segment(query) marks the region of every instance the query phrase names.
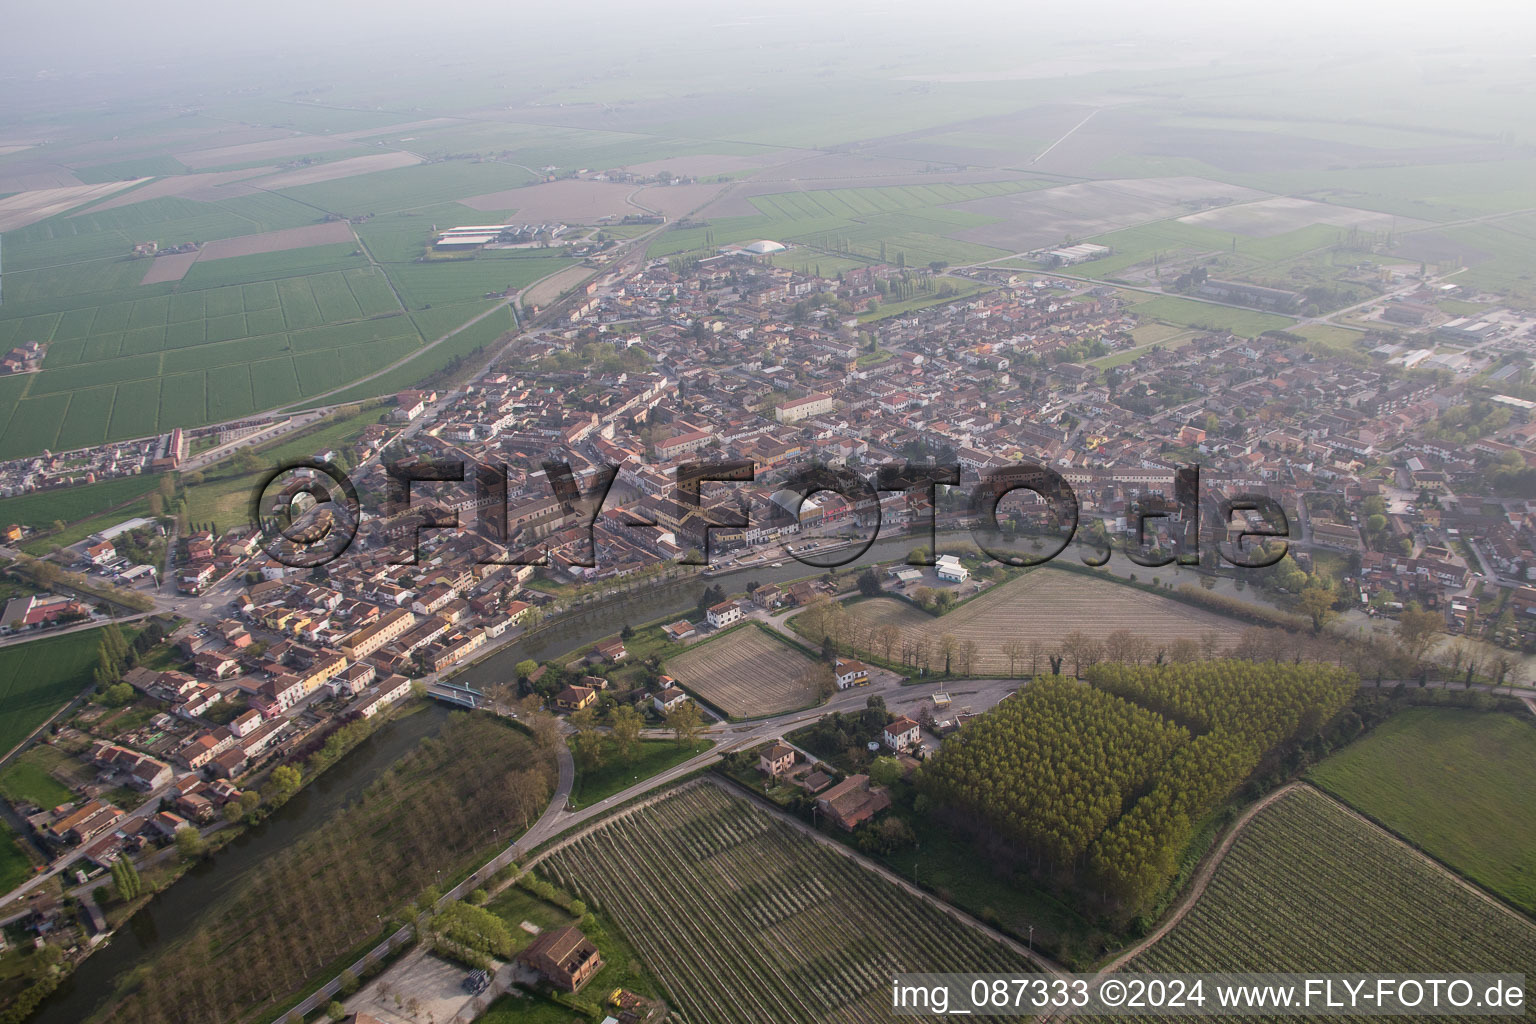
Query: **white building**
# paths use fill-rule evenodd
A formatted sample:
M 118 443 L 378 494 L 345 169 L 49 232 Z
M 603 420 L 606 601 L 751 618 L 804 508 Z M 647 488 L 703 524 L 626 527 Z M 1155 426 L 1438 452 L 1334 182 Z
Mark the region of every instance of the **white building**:
M 706 613 L 706 619 L 712 627 L 717 629 L 726 627 L 742 619 L 742 613 L 737 601 L 729 600 L 720 603 L 709 608 Z
M 666 714 L 685 703 L 689 698 L 684 691 L 676 687 L 668 687 L 653 696 L 653 706 L 658 714 Z
M 865 664 L 856 660 L 839 657 L 835 659 L 833 667 L 837 686 L 840 690 L 856 686 L 867 685 L 869 681 L 868 670 Z
M 957 555 L 940 555 L 937 559 L 935 568 L 936 574 L 940 579 L 952 582 L 965 582 L 969 577 L 969 571 L 962 565 Z
M 920 728 L 918 723 L 903 715 L 887 725 L 884 730 L 883 739 L 886 746 L 897 751 L 904 751 L 920 743 Z

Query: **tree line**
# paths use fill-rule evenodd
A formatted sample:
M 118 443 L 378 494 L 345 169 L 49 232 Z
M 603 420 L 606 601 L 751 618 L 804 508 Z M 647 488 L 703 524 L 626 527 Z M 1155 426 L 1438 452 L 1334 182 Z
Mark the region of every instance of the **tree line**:
M 1240 787 L 1281 743 L 1315 735 L 1347 706 L 1356 687 L 1356 676 L 1334 665 L 1230 660 L 1157 664 L 1100 663 L 1086 667 L 1088 687 L 1057 676 L 1043 676 L 954 737 L 925 765 L 918 782 L 929 806 L 947 808 L 956 823 L 1005 842 L 1029 870 L 1051 877 L 1069 879 L 1121 915 L 1143 910 L 1168 884 L 1200 820 Z

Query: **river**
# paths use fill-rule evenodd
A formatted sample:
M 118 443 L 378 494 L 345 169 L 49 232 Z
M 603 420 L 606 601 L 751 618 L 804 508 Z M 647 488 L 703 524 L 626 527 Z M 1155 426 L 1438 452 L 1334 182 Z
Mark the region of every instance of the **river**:
M 558 628 L 537 629 L 454 674 L 453 683 L 478 687 L 515 678 L 515 664 L 525 659 L 544 660 L 579 649 L 617 632 L 626 624 L 639 625 L 667 617 L 679 616 L 695 610 L 700 596 L 709 586 L 718 584 L 727 592 L 743 590 L 748 582 L 779 583 L 820 575 L 828 571 L 785 556 L 777 569 L 770 564 L 735 570 L 709 577 L 698 574 L 660 581 L 633 592 L 586 608 L 578 606 L 561 615 Z M 837 571 L 845 574 L 852 568 L 900 558 L 923 540 L 902 535 L 876 541 L 862 557 Z M 941 542 L 958 543 L 965 534 L 941 536 Z M 853 549 L 813 556 L 826 561 Z
M 89 1015 L 112 990 L 113 979 L 143 962 L 157 949 L 186 935 L 210 906 L 237 886 L 248 872 L 322 822 L 426 737 L 440 730 L 450 712 L 436 704 L 425 710 L 384 726 L 263 823 L 240 836 L 207 863 L 200 864 L 134 916 L 105 947 L 87 959 L 30 1020 L 36 1024 L 75 1024 Z M 637 625 L 692 611 L 705 588 L 718 583 L 728 592 L 743 589 L 748 582 L 778 583 L 819 575 L 826 571 L 785 557 L 779 567 L 761 565 L 706 577 L 696 573 L 650 584 L 632 593 L 564 613 L 553 627 L 535 630 L 454 675 L 453 682 L 477 687 L 514 677 L 516 663 L 527 658 L 542 660 L 574 651 L 617 632 L 626 623 Z M 897 534 L 875 542 L 863 556 L 838 571 L 901 558 L 924 539 Z M 1156 573 L 1117 558 L 1116 572 L 1149 575 Z M 938 540 L 947 548 L 968 541 L 967 533 L 945 533 Z M 1063 560 L 1078 557 L 1075 545 L 1057 556 Z M 1162 571 L 1173 577 L 1172 566 Z
M 30 1024 L 76 1024 L 90 1015 L 113 990 L 115 978 L 145 962 L 156 950 L 187 935 L 210 907 L 237 887 L 249 872 L 323 822 L 425 738 L 439 731 L 450 713 L 443 705 L 432 704 L 429 708 L 383 726 L 260 825 L 246 831 L 206 863 L 199 864 L 133 916 L 102 949 L 91 955 L 29 1019 Z M 697 574 L 666 580 L 590 609 L 575 608 L 561 617 L 557 626 L 537 631 L 456 674 L 454 682 L 480 685 L 510 676 L 516 663 L 526 658 L 543 659 L 577 649 L 618 631 L 625 622 L 642 623 L 694 609 L 702 590 L 718 582 L 727 590 L 744 586 L 747 581 L 782 582 L 825 572 L 786 557 L 779 569 L 767 564 L 707 578 Z M 856 564 L 900 558 L 914 543 L 904 536 L 878 541 Z
M 244 832 L 209 860 L 194 867 L 130 919 L 105 946 L 89 957 L 29 1019 L 34 1024 L 77 1024 L 88 1017 L 112 991 L 117 976 L 142 964 L 160 947 L 184 937 L 219 900 L 234 890 L 249 874 L 348 803 L 425 738 L 439 732 L 451 713 L 445 706 L 434 704 L 381 727 L 262 823 Z

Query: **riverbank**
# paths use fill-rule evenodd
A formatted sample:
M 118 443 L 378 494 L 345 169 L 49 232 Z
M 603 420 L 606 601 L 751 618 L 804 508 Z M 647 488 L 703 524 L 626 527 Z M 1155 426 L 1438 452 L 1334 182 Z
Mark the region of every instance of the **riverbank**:
M 114 990 L 119 977 L 165 946 L 186 936 L 203 915 L 237 889 L 241 883 L 315 827 L 321 825 L 427 737 L 436 735 L 450 718 L 448 709 L 424 703 L 418 711 L 385 723 L 259 823 L 230 838 L 215 854 L 190 866 L 178 880 L 153 897 L 118 929 L 109 941 L 84 960 L 28 1021 L 32 1024 L 75 1024 L 90 1017 Z

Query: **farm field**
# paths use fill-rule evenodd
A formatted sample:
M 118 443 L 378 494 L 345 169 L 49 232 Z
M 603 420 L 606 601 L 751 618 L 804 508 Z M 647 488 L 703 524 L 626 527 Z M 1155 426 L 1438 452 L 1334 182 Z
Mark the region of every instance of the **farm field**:
M 351 246 L 323 246 L 300 251 L 263 253 L 213 260 L 195 267 L 174 293 L 152 294 L 21 322 L 19 334 L 51 341 L 42 373 L 27 376 L 15 401 L 0 409 L 0 457 L 16 457 L 42 449 L 64 450 L 236 418 L 343 386 L 371 367 L 402 359 L 423 344 L 422 334 L 402 310 L 383 274 L 348 257 Z M 270 277 L 287 265 L 291 276 Z
M 1293 318 L 1271 313 L 1228 307 L 1175 296 L 1159 296 L 1145 301 L 1136 301 L 1130 310 L 1144 320 L 1155 319 L 1177 325 L 1230 331 L 1251 338 L 1270 330 L 1285 330 L 1294 323 Z
M 837 1024 L 889 1020 L 889 975 L 899 971 L 1030 972 L 1026 958 L 980 931 L 807 837 L 772 815 L 708 782 L 673 792 L 654 803 L 596 826 L 544 860 L 539 869 L 613 919 L 656 975 L 671 1002 L 689 1022 Z M 690 884 L 678 885 L 676 872 L 686 864 Z
M 0 753 L 10 750 L 88 684 L 97 658 L 99 630 L 89 630 L 0 648 Z
M 93 484 L 32 493 L 0 500 L 0 519 L 7 523 L 46 528 L 56 520 L 71 522 L 89 515 L 100 509 L 125 503 L 155 490 L 159 479 L 158 475 L 143 474 L 136 476 L 122 477 Z
M 206 470 L 202 482 L 186 487 L 185 492 L 189 519 L 196 522 L 213 522 L 220 525 L 244 523 L 248 517 L 253 479 L 234 469 L 231 462 L 221 462 Z M 351 415 L 342 415 L 329 419 L 269 446 L 258 449 L 257 453 L 265 464 L 278 465 L 288 460 L 305 458 L 317 451 L 350 441 L 370 425 L 378 422 L 381 412 L 377 406 L 368 406 Z
M 697 644 L 665 662 L 665 668 L 685 689 L 734 718 L 748 718 L 797 710 L 817 703 L 816 688 L 808 676 L 816 663 L 804 653 L 755 624 L 749 624 Z
M 1013 674 L 1001 647 L 1003 641 L 1037 642 L 1050 647 L 1074 629 L 1101 635 L 1120 629 L 1164 643 L 1183 637 L 1196 639 L 1213 632 L 1224 644 L 1235 640 L 1242 627 L 1232 620 L 1155 595 L 1046 566 L 1038 568 L 1013 581 L 999 585 L 945 615 L 936 617 L 896 598 L 878 597 L 845 604 L 853 647 L 870 652 L 873 630 L 886 625 L 896 625 L 902 638 L 896 647 L 925 641 L 933 652 L 943 634 L 952 634 L 961 645 L 970 640 L 977 645 L 972 674 L 990 676 L 1029 673 L 1028 664 L 1015 665 Z
M 488 357 L 483 350 L 495 343 L 503 333 L 515 329 L 517 323 L 508 306 L 479 321 L 453 332 L 451 337 L 427 351 L 419 352 L 402 365 L 369 381 L 320 398 L 308 405 L 332 405 L 342 402 L 354 402 L 392 393 L 429 378 L 467 359 Z M 445 325 L 452 323 L 463 324 L 485 310 L 483 305 L 443 308 L 412 314 L 412 319 L 427 339 L 441 338 Z
M 653 256 L 706 248 L 706 234 L 716 245 L 765 238 L 811 246 L 823 252 L 820 258 L 809 252 L 790 257 L 794 266 L 825 259 L 824 274 L 834 258 L 895 263 L 902 256 L 908 266 L 922 267 L 937 259 L 954 265 L 1009 256 L 1007 250 L 960 239 L 955 233 L 989 223 L 989 217 L 952 208 L 956 204 L 1035 188 L 1038 184 L 1021 180 L 973 184 L 931 184 L 838 188 L 764 194 L 752 197 L 747 208 L 758 211 L 755 215 L 709 217 L 708 226 L 671 231 L 660 234 L 648 249 Z
M 282 195 L 267 193 L 203 202 L 164 193 L 131 205 L 52 218 L 6 235 L 0 343 L 45 342 L 48 348 L 41 372 L 10 379 L 0 390 L 0 459 L 70 449 L 232 419 L 311 398 L 348 385 L 366 372 L 401 360 L 475 315 L 485 294 L 523 286 L 573 263 L 554 254 L 417 264 L 391 240 L 381 265 L 371 265 L 345 221 L 316 222 L 317 210 Z M 411 194 L 423 202 L 433 199 L 433 187 L 459 189 L 472 182 L 522 180 L 523 173 L 503 166 L 478 170 L 406 168 L 423 191 Z M 366 396 L 414 384 L 457 354 L 445 349 L 356 394 Z M 170 245 L 201 239 L 201 251 L 146 260 L 128 257 L 130 246 L 147 239 Z M 463 307 L 453 324 L 434 312 L 435 334 L 426 334 L 407 310 Z M 401 221 L 369 239 L 421 234 L 426 228 Z M 375 175 L 312 188 L 349 188 Z M 395 184 L 374 182 L 386 196 Z M 476 211 L 451 204 L 473 220 Z
M 1314 767 L 1309 775 L 1316 784 L 1468 878 L 1530 912 L 1536 912 L 1536 813 L 1527 797 L 1536 785 L 1536 728 L 1509 715 L 1458 710 L 1417 708 L 1401 711 L 1364 738 Z
M 1286 794 L 1247 823 L 1190 911 L 1164 936 L 1132 960 L 1127 971 L 1238 971 L 1431 972 L 1453 962 L 1457 971 L 1519 971 L 1536 961 L 1536 925 L 1481 895 L 1405 845 L 1359 819 L 1321 793 L 1305 788 Z

